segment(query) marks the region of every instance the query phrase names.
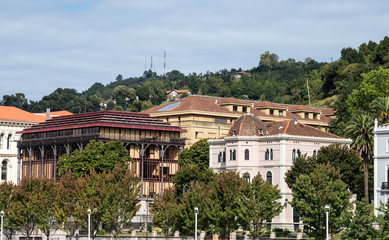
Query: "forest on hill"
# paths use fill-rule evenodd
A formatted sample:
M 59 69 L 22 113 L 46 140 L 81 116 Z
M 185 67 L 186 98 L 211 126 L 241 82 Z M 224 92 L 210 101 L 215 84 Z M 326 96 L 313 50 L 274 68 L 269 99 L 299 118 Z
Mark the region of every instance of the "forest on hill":
M 382 114 L 372 102 L 377 99 L 389 96 L 389 37 L 386 37 L 378 43 L 371 41 L 361 44 L 357 50 L 349 47 L 341 49 L 341 58 L 330 63 L 318 62 L 310 58 L 300 61 L 290 58 L 281 61 L 275 53 L 266 52 L 260 55 L 257 68 L 242 70 L 241 68 L 228 70 L 224 69 L 217 72 L 193 73 L 186 75 L 177 70 L 170 71 L 164 76 L 150 70 L 144 72 L 143 76 L 126 78 L 119 74 L 114 81 L 106 85 L 96 82 L 87 91 L 78 93 L 75 89 L 60 88 L 36 101 L 29 101 L 22 92 L 3 96 L 0 105 L 13 106 L 32 112 L 45 112 L 48 107 L 53 111 L 66 110 L 73 113 L 100 111 L 100 101 L 108 103 L 106 109 L 138 112 L 160 104 L 166 101 L 166 91 L 174 89 L 190 89 L 194 94 L 224 97 L 233 97 L 241 99 L 262 101 L 266 100 L 278 103 L 311 105 L 318 106 L 333 107 L 337 112 L 337 119 L 332 124 L 332 132 L 344 136 L 344 127 L 355 114 L 367 113 Z M 236 74 L 243 71 L 250 74 L 242 74 L 238 78 Z

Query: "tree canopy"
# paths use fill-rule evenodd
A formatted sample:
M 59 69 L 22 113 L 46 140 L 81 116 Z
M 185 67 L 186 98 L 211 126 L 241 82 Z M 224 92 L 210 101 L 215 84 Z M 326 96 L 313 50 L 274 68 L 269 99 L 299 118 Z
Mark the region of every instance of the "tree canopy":
M 89 173 L 92 168 L 98 173 L 105 172 L 109 170 L 113 170 L 116 164 L 120 164 L 121 166 L 126 165 L 132 160 L 127 150 L 120 141 L 112 141 L 105 143 L 92 140 L 85 146 L 85 148 L 81 151 L 77 149 L 70 155 L 64 155 L 59 158 L 58 165 L 58 175 L 61 176 L 67 171 L 71 171 L 75 177 L 79 177 Z

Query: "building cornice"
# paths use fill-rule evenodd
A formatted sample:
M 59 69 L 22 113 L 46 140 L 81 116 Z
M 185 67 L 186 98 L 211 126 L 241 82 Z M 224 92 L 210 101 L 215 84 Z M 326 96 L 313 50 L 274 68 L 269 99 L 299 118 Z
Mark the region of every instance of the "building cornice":
M 317 137 L 297 136 L 285 134 L 277 134 L 279 135 L 265 136 L 237 136 L 225 137 L 222 139 L 212 140 L 208 140 L 208 143 L 211 145 L 223 144 L 228 142 L 245 141 L 278 141 L 283 140 L 306 141 L 315 142 L 330 143 L 334 143 L 351 144 L 352 140 L 350 139 L 328 138 Z

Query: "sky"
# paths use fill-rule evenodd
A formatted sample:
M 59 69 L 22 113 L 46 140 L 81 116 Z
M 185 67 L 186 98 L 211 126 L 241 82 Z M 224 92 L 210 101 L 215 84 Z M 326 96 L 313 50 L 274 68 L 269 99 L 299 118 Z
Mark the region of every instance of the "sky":
M 370 40 L 378 43 L 388 34 L 389 12 L 389 4 L 383 0 L 328 0 L 324 1 L 312 0 L 243 0 L 237 1 L 223 0 L 71 0 L 0 0 L 0 97 L 17 93 L 24 93 L 27 99 L 37 101 L 59 88 L 73 88 L 80 92 L 84 91 L 97 82 L 105 85 L 115 80 L 119 73 L 125 78 L 142 76 L 145 69 L 150 69 L 151 56 L 153 60 L 153 69 L 159 76 L 164 73 L 164 54 L 166 50 L 166 72 L 177 70 L 185 74 L 212 72 L 231 68 L 247 70 L 258 66 L 260 55 L 266 51 L 277 54 L 280 60 L 291 58 L 301 62 L 308 57 L 320 62 L 328 62 L 339 59 L 342 48 L 348 47 L 357 48 L 361 44 Z

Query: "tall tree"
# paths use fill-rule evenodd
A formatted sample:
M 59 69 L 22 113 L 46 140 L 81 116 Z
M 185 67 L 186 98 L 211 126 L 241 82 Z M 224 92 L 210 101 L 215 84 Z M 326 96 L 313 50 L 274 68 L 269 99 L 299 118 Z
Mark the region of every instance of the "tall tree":
M 39 188 L 36 189 L 37 191 L 33 193 L 36 194 L 38 198 L 39 206 L 39 210 L 36 214 L 36 222 L 37 222 L 36 226 L 46 235 L 47 239 L 50 239 L 51 235 L 55 233 L 58 229 L 57 222 L 54 217 L 55 211 L 55 202 L 57 198 L 55 194 L 57 193 L 55 190 L 56 185 L 56 181 L 53 179 L 42 179 L 40 182 Z
M 29 178 L 23 178 L 19 187 L 14 189 L 12 193 L 12 201 L 11 201 L 9 214 L 12 219 L 14 219 L 16 225 L 19 226 L 18 231 L 29 239 L 37 225 L 38 221 L 37 215 L 38 216 L 41 208 L 40 203 L 39 195 L 40 193 L 41 179 Z
M 193 163 L 198 165 L 202 171 L 203 170 L 208 169 L 209 165 L 209 148 L 208 139 L 202 139 L 193 144 L 190 148 L 184 150 L 179 156 L 179 162 L 180 166 L 184 166 L 184 165 Z
M 254 240 L 259 236 L 266 225 L 264 223 L 269 220 L 270 220 L 281 213 L 283 207 L 278 200 L 281 199 L 280 190 L 278 189 L 278 185 L 274 185 L 274 186 L 267 181 L 264 181 L 260 174 L 259 174 L 253 178 L 250 189 L 249 194 L 245 203 L 242 209 L 242 215 L 241 217 L 245 220 L 245 224 L 249 230 Z
M 351 239 L 366 240 L 377 239 L 378 231 L 372 226 L 375 222 L 375 217 L 373 213 L 373 205 L 367 205 L 362 201 L 355 201 L 356 206 L 355 211 L 349 211 L 349 215 L 346 219 L 346 226 L 347 226 L 341 235 L 341 239 Z
M 299 175 L 295 183 L 292 187 L 293 198 L 292 203 L 293 208 L 299 213 L 309 236 L 318 239 L 325 239 L 325 220 L 326 218 L 324 209 L 327 204 L 330 206 L 329 227 L 331 233 L 338 233 L 342 228 L 345 214 L 350 210 L 351 206 L 349 201 L 351 194 L 347 189 L 347 185 L 341 180 L 339 172 L 329 164 L 318 164 L 311 173 Z
M 374 121 L 372 116 L 368 115 L 357 115 L 351 120 L 350 124 L 346 127 L 345 131 L 347 136 L 353 140 L 351 146 L 356 149 L 361 156 L 363 160 L 364 185 L 364 195 L 366 204 L 369 204 L 368 179 L 368 164 L 372 154 L 373 148 L 374 140 L 372 132 L 374 128 Z
M 3 224 L 4 224 L 3 229 L 3 233 L 6 237 L 9 240 L 11 240 L 12 237 L 15 233 L 18 228 L 18 227 L 15 223 L 14 218 L 9 214 L 11 202 L 12 200 L 12 193 L 15 187 L 13 184 L 7 181 L 3 181 L 0 185 L 0 209 L 4 211 Z
M 362 199 L 364 195 L 363 180 L 363 165 L 361 157 L 354 149 L 350 149 L 348 146 L 339 144 L 333 144 L 320 148 L 316 156 L 303 156 L 294 160 L 293 161 L 293 166 L 286 172 L 285 176 L 286 176 L 285 180 L 289 187 L 292 188 L 300 174 L 310 174 L 315 168 L 317 164 L 325 164 L 329 163 L 340 172 L 341 176 L 340 175 L 341 180 L 347 184 L 350 191 L 358 196 L 359 199 Z
M 70 171 L 66 171 L 61 177 L 55 189 L 57 198 L 55 202 L 56 204 L 54 216 L 58 223 L 60 228 L 67 233 L 71 240 L 75 235 L 76 231 L 85 225 L 85 219 L 82 218 L 85 216 L 79 204 L 79 199 L 78 199 L 80 192 L 82 192 L 84 186 L 81 185 L 82 181 L 74 177 Z
M 178 200 L 176 196 L 174 186 L 165 191 L 163 196 L 158 196 L 155 200 L 152 206 L 153 217 L 153 221 L 154 225 L 162 229 L 164 235 L 167 240 L 168 237 L 173 228 L 176 224 L 177 220 L 177 216 L 179 208 L 178 204 Z
M 371 107 L 373 111 L 375 111 L 379 118 L 382 123 L 387 123 L 389 119 L 389 96 L 385 96 L 387 97 L 379 97 L 373 100 L 371 104 Z
M 230 239 L 230 233 L 238 229 L 245 222 L 242 216 L 242 210 L 245 202 L 244 200 L 248 194 L 250 186 L 248 182 L 239 177 L 239 174 L 231 171 L 220 173 L 215 177 L 212 185 L 210 186 L 211 190 L 210 197 L 213 201 L 209 201 L 207 214 L 211 221 L 211 228 L 213 232 L 221 236 Z

